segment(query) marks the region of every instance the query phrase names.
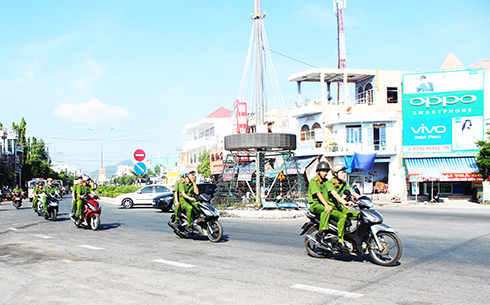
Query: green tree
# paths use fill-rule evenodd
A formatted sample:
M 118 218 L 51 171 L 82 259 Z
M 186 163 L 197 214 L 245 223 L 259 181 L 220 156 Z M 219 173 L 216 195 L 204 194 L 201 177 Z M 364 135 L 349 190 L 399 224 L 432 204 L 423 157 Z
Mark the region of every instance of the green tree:
M 29 160 L 38 160 L 46 162 L 50 161 L 49 160 L 49 156 L 46 150 L 46 147 L 43 139 L 37 140 L 34 136 L 30 142 L 30 153 Z
M 204 150 L 200 156 L 199 159 L 199 163 L 197 167 L 197 172 L 203 176 L 204 178 L 208 178 L 211 176 L 210 165 L 210 155 L 208 151 L 206 150 Z
M 23 172 L 22 176 L 27 180 L 31 180 L 33 178 L 49 178 L 47 177 L 55 178 L 59 178 L 57 173 L 52 169 L 50 168 L 49 164 L 43 161 L 37 160 L 31 160 L 27 161 L 23 168 Z
M 487 134 L 489 137 L 487 140 L 477 141 L 476 143 L 480 149 L 476 157 L 477 159 L 476 163 L 483 178 L 485 181 L 490 175 L 490 129 L 489 131 L 488 129 Z
M 22 165 L 23 163 L 24 165 L 27 160 L 27 156 L 29 155 L 29 149 L 28 142 L 26 138 L 26 130 L 27 124 L 24 118 L 25 117 L 22 117 L 21 122 L 18 126 L 15 122 L 12 122 L 12 130 L 13 130 L 17 133 L 18 139 L 18 144 L 22 146 L 24 150 L 22 161 Z
M 158 176 L 160 176 L 161 171 L 160 166 L 161 165 L 157 164 L 154 169 L 154 173 Z

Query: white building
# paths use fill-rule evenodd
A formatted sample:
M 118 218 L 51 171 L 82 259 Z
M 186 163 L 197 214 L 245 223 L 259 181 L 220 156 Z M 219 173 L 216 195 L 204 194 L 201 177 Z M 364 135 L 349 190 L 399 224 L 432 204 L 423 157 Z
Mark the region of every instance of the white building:
M 292 116 L 298 120 L 298 128 L 296 132 L 298 139 L 296 154 L 301 158 L 316 156 L 322 156 L 333 165 L 339 163 L 343 163 L 344 156 L 351 156 L 355 153 L 377 153 L 372 170 L 354 170 L 348 179 L 351 185 L 356 184 L 367 193 L 373 192 L 376 184 L 379 191 L 384 191 L 387 184 L 389 193 L 401 196 L 405 196 L 405 185 L 401 149 L 401 96 L 402 76 L 404 72 L 394 71 L 340 69 L 327 69 L 313 68 L 291 75 L 289 81 L 297 83 L 298 91 L 298 98 L 297 107 L 292 109 Z M 355 98 L 344 103 L 339 103 L 331 98 L 331 82 L 338 82 L 344 79 L 346 73 L 348 82 L 355 84 Z M 301 85 L 312 82 L 320 84 L 321 97 L 303 103 L 301 95 Z
M 193 139 L 185 143 L 182 149 L 181 156 L 181 162 L 179 165 L 183 167 L 181 170 L 182 171 L 186 168 L 196 168 L 199 157 L 204 150 L 210 151 L 212 148 L 224 146 L 224 137 L 232 133 L 233 122 L 232 121 L 232 112 L 224 107 L 221 107 L 209 115 L 196 122 L 186 125 L 182 133 L 192 135 Z

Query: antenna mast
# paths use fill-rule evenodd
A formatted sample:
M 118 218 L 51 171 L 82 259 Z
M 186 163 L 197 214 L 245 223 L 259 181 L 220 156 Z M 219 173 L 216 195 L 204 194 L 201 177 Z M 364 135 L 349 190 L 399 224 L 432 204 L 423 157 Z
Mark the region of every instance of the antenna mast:
M 346 6 L 346 0 L 333 0 L 334 7 L 334 11 L 337 17 L 338 37 L 338 69 L 346 69 L 346 47 L 345 43 L 344 22 L 343 11 Z M 337 102 L 343 103 L 347 103 L 349 99 L 348 96 L 348 91 L 347 76 L 348 75 L 344 74 L 342 83 L 338 83 L 337 90 Z

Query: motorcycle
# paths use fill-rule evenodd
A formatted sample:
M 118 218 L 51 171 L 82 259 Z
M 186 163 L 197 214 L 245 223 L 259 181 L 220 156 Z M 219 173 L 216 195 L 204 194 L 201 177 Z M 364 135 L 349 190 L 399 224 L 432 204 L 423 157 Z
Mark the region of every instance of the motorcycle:
M 354 202 L 360 212 L 358 220 L 353 221 L 347 220 L 345 228 L 344 242 L 346 247 L 342 248 L 338 242 L 337 227 L 337 223 L 331 219 L 329 221 L 329 229 L 327 233 L 320 242 L 316 237 L 319 228 L 320 217 L 308 211 L 306 214 L 309 220 L 302 227 L 302 231 L 300 235 L 305 235 L 305 246 L 309 255 L 318 258 L 324 258 L 330 254 L 337 255 L 359 255 L 369 254 L 373 261 L 377 264 L 384 266 L 392 266 L 398 262 L 402 253 L 402 247 L 401 242 L 394 229 L 382 223 L 383 219 L 380 213 L 373 209 L 373 203 L 371 199 L 365 196 L 362 196 Z M 350 197 L 350 192 L 347 189 L 344 193 Z
M 85 196 L 85 202 L 82 209 L 82 219 L 76 217 L 72 218 L 73 222 L 77 228 L 84 226 L 88 227 L 89 225 L 93 231 L 99 230 L 100 224 L 101 206 L 97 200 L 98 196 L 92 193 Z
M 20 209 L 20 208 L 22 205 L 22 197 L 20 193 L 14 193 L 13 198 L 13 206 L 17 208 L 15 209 Z
M 168 224 L 173 230 L 177 237 L 184 238 L 191 235 L 200 236 L 206 236 L 212 242 L 219 242 L 223 235 L 223 230 L 222 226 L 218 220 L 219 217 L 218 212 L 210 203 L 211 197 L 205 193 L 197 195 L 196 199 L 198 202 L 199 212 L 196 208 L 192 210 L 194 220 L 191 228 L 191 232 L 186 231 L 187 223 L 187 216 L 181 212 L 182 225 L 178 226 L 175 223 L 175 214 L 172 214 L 171 218 Z
M 55 195 L 51 194 L 42 193 L 38 202 L 37 212 L 39 216 L 44 215 L 45 220 L 51 219 L 51 220 L 56 222 L 59 211 L 59 203 L 57 198 Z M 43 202 L 44 198 L 47 198 L 47 213 L 44 213 L 43 208 Z

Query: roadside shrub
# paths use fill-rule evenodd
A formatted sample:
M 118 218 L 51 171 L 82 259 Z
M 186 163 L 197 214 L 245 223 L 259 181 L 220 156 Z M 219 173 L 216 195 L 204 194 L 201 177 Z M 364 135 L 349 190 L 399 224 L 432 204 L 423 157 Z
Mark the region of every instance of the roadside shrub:
M 106 197 L 114 198 L 121 194 L 130 193 L 135 191 L 141 188 L 141 186 L 102 186 L 97 189 L 97 194 L 98 192 L 99 196 Z

